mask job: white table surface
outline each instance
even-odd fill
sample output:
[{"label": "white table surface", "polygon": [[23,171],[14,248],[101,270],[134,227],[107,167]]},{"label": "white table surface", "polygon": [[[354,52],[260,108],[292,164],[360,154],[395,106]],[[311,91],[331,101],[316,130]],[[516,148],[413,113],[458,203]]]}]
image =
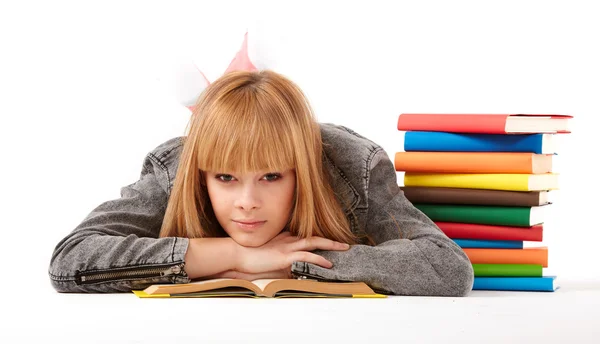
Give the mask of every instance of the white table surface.
[{"label": "white table surface", "polygon": [[474,291],[466,298],[419,297],[390,297],[386,299],[171,299],[140,299],[132,294],[60,294],[45,286],[36,292],[4,293],[0,330],[0,343],[40,342],[47,343],[190,343],[232,342],[289,343],[351,342],[356,343],[394,342],[437,343],[441,342],[472,343],[600,343],[600,280],[585,281],[561,281],[561,288],[553,293]]}]

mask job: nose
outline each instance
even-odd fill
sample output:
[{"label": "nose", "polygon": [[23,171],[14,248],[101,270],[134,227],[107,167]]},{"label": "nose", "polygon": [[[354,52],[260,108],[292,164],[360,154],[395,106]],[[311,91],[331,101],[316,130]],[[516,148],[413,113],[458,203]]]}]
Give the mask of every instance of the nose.
[{"label": "nose", "polygon": [[261,204],[260,196],[258,191],[254,185],[245,185],[241,190],[239,194],[234,203],[234,207],[247,211],[249,211],[260,208]]}]

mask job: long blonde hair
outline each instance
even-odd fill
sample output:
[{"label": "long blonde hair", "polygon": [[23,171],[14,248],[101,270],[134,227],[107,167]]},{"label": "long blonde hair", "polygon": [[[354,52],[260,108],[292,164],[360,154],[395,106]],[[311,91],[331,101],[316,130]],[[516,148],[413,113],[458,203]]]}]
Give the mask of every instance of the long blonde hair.
[{"label": "long blonde hair", "polygon": [[273,71],[263,70],[254,72],[239,71],[227,73],[207,87],[197,101],[187,131],[174,183],[160,233],[160,237],[175,236],[193,238],[227,236],[219,224],[212,209],[205,182],[205,171],[235,171],[241,173],[263,170],[278,171],[294,168],[296,173],[296,188],[294,204],[288,225],[291,233],[305,239],[315,235],[355,245],[357,238],[350,229],[349,223],[331,186],[322,162],[323,155],[320,127],[304,94],[297,85],[285,77]]}]

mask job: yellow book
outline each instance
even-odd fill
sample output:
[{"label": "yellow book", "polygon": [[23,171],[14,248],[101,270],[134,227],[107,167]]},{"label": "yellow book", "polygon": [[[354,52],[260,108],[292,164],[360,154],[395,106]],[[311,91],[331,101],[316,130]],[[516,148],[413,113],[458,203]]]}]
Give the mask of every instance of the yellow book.
[{"label": "yellow book", "polygon": [[426,173],[406,172],[404,176],[404,186],[440,187],[478,189],[518,191],[533,191],[554,190],[558,189],[558,173],[529,174],[467,174],[433,173]]},{"label": "yellow book", "polygon": [[143,290],[134,290],[133,293],[140,298],[196,298],[219,297],[285,298],[386,298],[386,295],[374,292],[365,282],[327,282],[305,279],[262,279],[251,281],[236,279],[211,279],[182,284],[158,284],[150,286]]}]

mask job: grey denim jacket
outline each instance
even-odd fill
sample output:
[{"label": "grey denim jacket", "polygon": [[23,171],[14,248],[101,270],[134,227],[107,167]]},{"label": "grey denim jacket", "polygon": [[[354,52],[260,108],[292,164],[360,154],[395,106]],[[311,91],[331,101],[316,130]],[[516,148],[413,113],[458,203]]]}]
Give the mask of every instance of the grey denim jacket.
[{"label": "grey denim jacket", "polygon": [[[463,250],[443,233],[431,220],[409,202],[398,187],[395,168],[385,151],[377,144],[346,127],[332,124],[321,124],[325,163],[337,196],[342,200],[353,231],[358,234],[368,234],[377,245],[354,244],[348,251],[314,251],[334,263],[331,269],[304,262],[295,262],[291,267],[294,277],[322,280],[363,281],[381,293],[403,295],[466,296],[472,288],[474,277],[472,265]],[[160,283],[185,283],[190,281],[184,270],[184,258],[190,239],[178,237],[158,238],[159,233],[176,172],[183,143],[182,136],[160,144],[145,157],[139,181],[121,188],[121,197],[100,204],[69,234],[55,246],[49,268],[49,276],[53,287],[59,292],[125,292]]]}]

